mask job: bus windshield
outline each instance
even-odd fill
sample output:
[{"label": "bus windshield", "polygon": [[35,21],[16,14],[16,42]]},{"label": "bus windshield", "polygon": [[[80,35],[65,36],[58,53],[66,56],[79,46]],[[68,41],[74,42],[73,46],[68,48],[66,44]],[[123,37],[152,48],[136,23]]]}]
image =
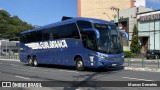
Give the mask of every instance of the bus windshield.
[{"label": "bus windshield", "polygon": [[122,41],[121,36],[115,25],[99,24],[94,24],[95,29],[96,29],[98,30],[100,34],[100,39],[99,37],[97,45],[98,47],[98,51],[101,52],[109,54],[113,54],[122,53],[123,51]]}]

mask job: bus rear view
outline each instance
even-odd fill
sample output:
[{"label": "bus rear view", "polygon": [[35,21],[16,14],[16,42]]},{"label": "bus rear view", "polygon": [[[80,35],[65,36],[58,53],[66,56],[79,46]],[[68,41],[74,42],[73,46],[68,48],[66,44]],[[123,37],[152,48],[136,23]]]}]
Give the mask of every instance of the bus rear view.
[{"label": "bus rear view", "polygon": [[[32,30],[22,32],[20,36],[20,60],[23,62],[27,63],[32,66],[37,66],[40,64],[47,64],[60,65],[71,66],[75,66],[77,70],[84,70],[85,67],[93,68],[108,67],[115,67],[123,65],[124,61],[123,48],[122,42],[121,35],[122,34],[126,35],[126,39],[128,39],[128,34],[119,30],[118,30],[115,24],[103,20],[88,18],[73,18],[71,19],[66,20],[56,23],[55,23],[42,27]],[[24,41],[27,39],[32,39],[34,38],[37,40],[26,42]],[[34,35],[31,34],[34,32]],[[45,33],[47,32],[48,34]],[[54,47],[57,46],[56,48]]]}]

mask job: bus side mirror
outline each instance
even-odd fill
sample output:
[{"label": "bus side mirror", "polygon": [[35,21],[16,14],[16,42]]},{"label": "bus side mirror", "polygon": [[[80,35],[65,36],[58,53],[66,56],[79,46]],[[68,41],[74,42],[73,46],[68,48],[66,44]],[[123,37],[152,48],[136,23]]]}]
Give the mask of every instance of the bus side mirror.
[{"label": "bus side mirror", "polygon": [[84,33],[86,31],[90,31],[95,33],[97,39],[100,38],[99,30],[98,32],[97,30],[92,28],[87,28],[89,29],[83,29]]},{"label": "bus side mirror", "polygon": [[119,30],[121,34],[125,35],[126,39],[127,42],[129,40],[129,36],[125,31],[121,30]]}]

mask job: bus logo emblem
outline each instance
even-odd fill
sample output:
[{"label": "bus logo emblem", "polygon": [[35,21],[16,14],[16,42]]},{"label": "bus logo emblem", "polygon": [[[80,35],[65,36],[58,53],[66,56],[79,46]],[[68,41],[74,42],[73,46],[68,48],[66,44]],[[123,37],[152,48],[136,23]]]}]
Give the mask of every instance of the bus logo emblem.
[{"label": "bus logo emblem", "polygon": [[49,41],[41,42],[33,43],[25,44],[25,46],[27,46],[32,49],[42,49],[55,48],[67,48],[68,46],[65,40],[57,40],[55,41]]}]

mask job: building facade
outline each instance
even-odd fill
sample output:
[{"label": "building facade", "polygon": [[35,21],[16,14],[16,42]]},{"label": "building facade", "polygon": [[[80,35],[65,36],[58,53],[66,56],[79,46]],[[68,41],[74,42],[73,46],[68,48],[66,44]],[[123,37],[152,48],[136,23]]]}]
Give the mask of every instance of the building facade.
[{"label": "building facade", "polygon": [[[128,32],[133,32],[133,28],[136,23],[137,25],[137,13],[141,13],[144,12],[153,10],[149,8],[145,8],[145,4],[146,0],[78,0],[78,16],[81,17],[85,17],[101,19],[114,22],[116,24],[121,26],[123,30],[125,30],[129,35],[129,41],[126,41],[125,37],[123,35],[122,39],[124,47],[124,50],[129,51],[130,51],[130,47],[132,35],[133,34]],[[110,9],[114,7],[118,9],[118,11],[112,9]],[[119,20],[118,18],[119,16]]]},{"label": "building facade", "polygon": [[149,49],[156,50],[160,50],[160,10],[155,10],[157,11],[152,11],[141,13],[137,15],[138,25],[139,35],[142,46],[142,51],[144,52]]},{"label": "building facade", "polygon": [[87,17],[101,19],[110,21],[114,19],[114,18],[118,16],[117,11],[115,11],[112,9],[110,8],[114,7],[118,8],[120,10],[129,8],[134,7],[141,6],[145,6],[145,0],[80,0],[76,1],[78,2],[78,16],[81,17]]},{"label": "building facade", "polygon": [[13,55],[18,55],[19,53],[19,41],[14,41],[4,40],[0,40],[0,56]]},{"label": "building facade", "polygon": [[124,50],[129,51],[130,51],[130,46],[132,37],[132,33],[133,31],[134,25],[137,25],[137,14],[140,13],[150,11],[152,11],[152,9],[141,6],[137,7],[136,7],[120,10],[119,12],[119,16],[120,20],[119,18],[119,23],[122,28],[122,30],[126,31],[129,35],[129,41],[126,41],[124,36],[122,39],[123,39]]}]

